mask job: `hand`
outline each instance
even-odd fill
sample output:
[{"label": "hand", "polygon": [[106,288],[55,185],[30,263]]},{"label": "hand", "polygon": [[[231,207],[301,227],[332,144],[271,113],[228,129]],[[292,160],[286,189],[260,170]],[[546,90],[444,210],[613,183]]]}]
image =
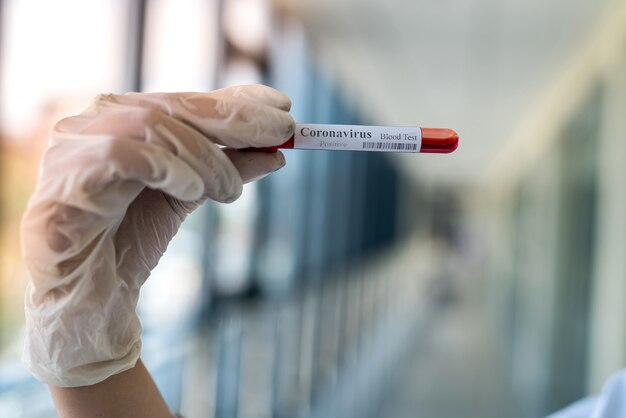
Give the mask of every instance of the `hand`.
[{"label": "hand", "polygon": [[265,86],[246,86],[201,93],[101,95],[80,115],[61,120],[53,129],[50,144],[43,159],[38,183],[22,222],[22,251],[30,277],[25,300],[27,334],[23,358],[33,374],[46,383],[61,387],[92,385],[134,366],[140,354],[141,325],[135,311],[141,286],[157,263],[185,217],[206,199],[230,203],[240,196],[243,183],[259,178],[282,167],[286,161],[281,153],[242,152],[237,148],[274,146],[282,143],[293,134],[295,123],[289,114],[290,100],[282,93]]}]

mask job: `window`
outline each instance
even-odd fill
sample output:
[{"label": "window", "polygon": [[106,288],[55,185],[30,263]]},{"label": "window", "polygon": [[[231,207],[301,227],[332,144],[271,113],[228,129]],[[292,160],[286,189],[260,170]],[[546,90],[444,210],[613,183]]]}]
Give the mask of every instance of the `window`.
[{"label": "window", "polygon": [[104,92],[120,92],[123,88],[124,37],[126,30],[126,2],[121,0],[96,0],[88,2],[73,0],[46,2],[31,0],[4,0],[2,4],[2,25],[0,69],[0,143],[2,150],[0,157],[0,199],[2,203],[0,233],[0,416],[50,416],[51,402],[45,387],[35,382],[19,360],[21,351],[23,330],[23,295],[25,283],[25,274],[19,250],[19,224],[29,195],[35,184],[39,159],[47,143],[49,132],[54,122],[62,116],[79,113],[89,105],[95,95]]}]

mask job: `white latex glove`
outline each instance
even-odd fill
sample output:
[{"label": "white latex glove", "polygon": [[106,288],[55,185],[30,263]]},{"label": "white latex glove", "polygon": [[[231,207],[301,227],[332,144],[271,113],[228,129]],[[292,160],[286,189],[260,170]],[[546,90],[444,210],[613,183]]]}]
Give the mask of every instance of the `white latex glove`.
[{"label": "white latex glove", "polygon": [[140,354],[142,328],[136,313],[139,289],[157,263],[185,217],[206,199],[230,203],[240,196],[243,183],[259,178],[282,167],[286,161],[281,153],[242,152],[234,148],[280,145],[292,135],[295,124],[289,113],[290,101],[284,94],[265,86],[244,86],[203,93],[192,93],[101,95],[82,114],[62,120],[54,126],[49,146],[43,158],[38,183],[22,222],[22,250],[30,278],[25,298],[27,332],[23,357],[31,372],[42,382],[61,387],[92,385],[134,366]]}]

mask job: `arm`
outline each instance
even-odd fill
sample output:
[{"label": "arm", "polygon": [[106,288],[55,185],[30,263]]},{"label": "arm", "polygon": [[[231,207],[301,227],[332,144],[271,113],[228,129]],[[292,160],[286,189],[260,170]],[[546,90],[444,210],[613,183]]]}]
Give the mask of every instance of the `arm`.
[{"label": "arm", "polygon": [[113,376],[95,385],[69,388],[62,388],[54,386],[49,386],[56,407],[60,417],[65,418],[108,418],[112,417],[121,418],[171,418],[172,415],[150,375],[140,359],[135,367],[119,374]]}]

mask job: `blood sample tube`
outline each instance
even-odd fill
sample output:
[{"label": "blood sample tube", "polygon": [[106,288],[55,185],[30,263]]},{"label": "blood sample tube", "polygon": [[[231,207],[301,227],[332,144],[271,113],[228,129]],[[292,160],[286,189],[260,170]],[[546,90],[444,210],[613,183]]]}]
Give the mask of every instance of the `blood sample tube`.
[{"label": "blood sample tube", "polygon": [[409,153],[452,153],[458,146],[459,137],[457,133],[451,129],[439,128],[365,126],[355,125],[297,124],[294,135],[284,143],[276,147],[258,148],[250,148],[250,150],[274,152],[280,149],[330,150]]}]

